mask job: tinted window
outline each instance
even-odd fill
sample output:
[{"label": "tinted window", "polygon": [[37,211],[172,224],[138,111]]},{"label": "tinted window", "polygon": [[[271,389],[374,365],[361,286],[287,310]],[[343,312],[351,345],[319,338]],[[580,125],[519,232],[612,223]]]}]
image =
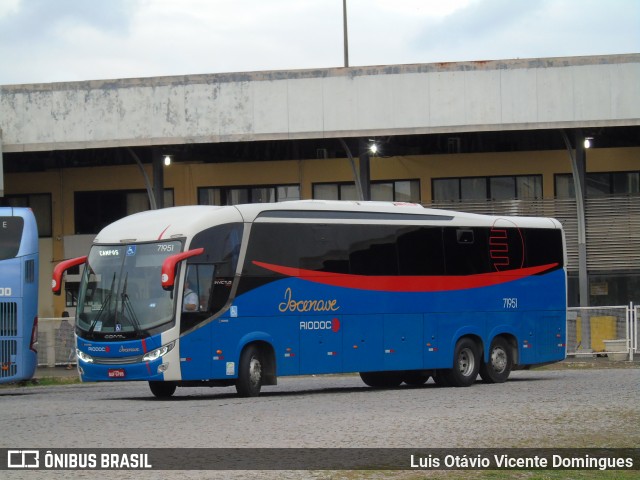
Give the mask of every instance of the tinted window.
[{"label": "tinted window", "polygon": [[18,254],[24,225],[24,220],[20,217],[0,217],[0,259],[14,258]]},{"label": "tinted window", "polygon": [[[181,326],[181,332],[189,330],[225,307],[230,296],[238,260],[242,236],[243,226],[239,222],[210,228],[198,233],[191,242],[189,249],[204,248],[204,254],[188,258],[186,279],[189,284],[189,293],[197,298],[197,307],[194,311],[183,307]],[[187,301],[184,297],[183,303]]]},{"label": "tinted window", "polygon": [[490,260],[488,236],[488,228],[460,228],[446,227],[443,234],[446,264],[446,275],[467,275],[483,273],[494,271],[493,266]]},{"label": "tinted window", "polygon": [[398,261],[395,242],[398,227],[374,225],[289,224],[280,224],[262,223],[253,225],[252,236],[247,255],[246,273],[257,275],[270,275],[263,269],[257,269],[250,263],[254,260],[308,270],[365,275],[398,275]]},{"label": "tinted window", "polygon": [[561,230],[546,229],[526,229],[522,231],[525,238],[525,266],[536,266],[556,263],[562,268],[564,260]]},{"label": "tinted window", "polygon": [[444,255],[442,241],[442,228],[438,227],[406,227],[400,233],[397,240],[398,248],[399,264],[400,274],[408,276],[427,275],[443,275],[445,271],[444,264]]},{"label": "tinted window", "polygon": [[562,265],[563,256],[560,230],[535,229],[527,230],[512,228],[470,228],[376,225],[345,225],[283,224],[263,223],[254,225],[244,270],[245,275],[276,277],[280,275],[254,265],[253,260],[306,270],[376,276],[459,275],[471,275],[555,263]]},{"label": "tinted window", "polygon": [[378,225],[287,224],[254,224],[245,267],[245,274],[264,276],[276,274],[254,266],[251,262],[254,260],[308,270],[360,275],[382,276],[405,275],[439,275],[444,273],[444,261],[442,249],[442,228],[436,227]]}]

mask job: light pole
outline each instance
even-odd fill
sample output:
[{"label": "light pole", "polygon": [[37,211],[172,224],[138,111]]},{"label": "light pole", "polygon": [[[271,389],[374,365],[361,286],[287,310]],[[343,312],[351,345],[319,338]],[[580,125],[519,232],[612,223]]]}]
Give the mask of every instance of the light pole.
[{"label": "light pole", "polygon": [[347,9],[346,0],[343,0],[343,27],[344,49],[344,67],[349,67],[348,48],[348,39],[347,16]]}]

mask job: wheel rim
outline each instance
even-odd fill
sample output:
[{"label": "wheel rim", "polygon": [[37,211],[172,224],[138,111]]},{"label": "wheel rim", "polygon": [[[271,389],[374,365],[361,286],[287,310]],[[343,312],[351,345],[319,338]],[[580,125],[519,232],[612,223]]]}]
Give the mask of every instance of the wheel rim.
[{"label": "wheel rim", "polygon": [[252,385],[256,386],[260,384],[261,378],[261,365],[259,359],[255,357],[250,359],[249,370],[249,380]]},{"label": "wheel rim", "polygon": [[470,376],[474,370],[475,366],[475,358],[470,348],[465,348],[460,351],[458,359],[458,365],[460,373],[464,376]]},{"label": "wheel rim", "polygon": [[507,366],[507,355],[505,351],[501,347],[497,347],[492,350],[491,355],[491,367],[496,373],[500,373],[504,372]]}]

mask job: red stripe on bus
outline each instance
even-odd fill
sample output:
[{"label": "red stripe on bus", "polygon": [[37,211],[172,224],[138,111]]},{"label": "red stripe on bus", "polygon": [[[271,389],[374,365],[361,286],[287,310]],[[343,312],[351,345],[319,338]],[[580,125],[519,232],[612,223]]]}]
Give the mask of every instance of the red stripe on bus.
[{"label": "red stripe on bus", "polygon": [[554,263],[538,266],[504,271],[462,276],[367,276],[315,271],[276,265],[258,261],[252,261],[255,265],[280,274],[322,284],[340,287],[363,290],[398,292],[429,292],[461,290],[486,287],[514,281],[544,272],[557,267],[559,263]]}]

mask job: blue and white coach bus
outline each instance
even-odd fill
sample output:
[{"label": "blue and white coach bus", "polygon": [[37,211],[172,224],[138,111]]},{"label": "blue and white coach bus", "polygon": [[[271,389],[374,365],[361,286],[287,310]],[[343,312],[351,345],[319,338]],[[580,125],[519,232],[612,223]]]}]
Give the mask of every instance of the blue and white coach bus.
[{"label": "blue and white coach bus", "polygon": [[179,207],[144,212],[126,217],[104,228],[96,238],[88,256],[59,263],[54,272],[53,290],[59,292],[63,272],[72,266],[84,264],[76,318],[77,350],[82,381],[148,381],[155,397],[170,397],[178,386],[235,386],[240,396],[257,396],[263,385],[275,385],[278,376],[288,375],[357,372],[368,386],[377,387],[424,384],[430,377],[443,386],[470,386],[479,374],[486,382],[505,382],[512,369],[564,360],[566,351],[566,285],[564,237],[560,223],[550,218],[484,216],[424,208],[420,205],[372,202],[301,201],[272,204]]},{"label": "blue and white coach bus", "polygon": [[33,213],[29,208],[0,207],[0,384],[30,379],[34,374],[37,366],[37,322],[39,256],[37,224]]}]

